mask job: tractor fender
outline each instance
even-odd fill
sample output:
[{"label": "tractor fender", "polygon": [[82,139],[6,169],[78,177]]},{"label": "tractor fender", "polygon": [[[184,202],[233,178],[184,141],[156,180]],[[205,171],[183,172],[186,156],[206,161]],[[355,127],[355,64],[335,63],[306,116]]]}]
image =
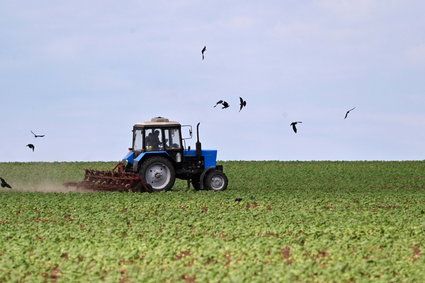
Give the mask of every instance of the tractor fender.
[{"label": "tractor fender", "polygon": [[208,173],[214,170],[218,170],[223,171],[222,166],[218,165],[219,166],[214,166],[204,169],[204,170],[200,176],[200,190],[204,190],[204,181],[205,177],[207,174]]}]

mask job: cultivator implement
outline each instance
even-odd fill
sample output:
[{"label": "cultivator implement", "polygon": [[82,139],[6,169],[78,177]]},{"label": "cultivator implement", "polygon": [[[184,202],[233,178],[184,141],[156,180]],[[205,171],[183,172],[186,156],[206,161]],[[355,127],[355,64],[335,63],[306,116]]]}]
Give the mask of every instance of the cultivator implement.
[{"label": "cultivator implement", "polygon": [[123,163],[119,163],[113,170],[105,171],[90,169],[85,169],[85,173],[84,180],[80,182],[68,182],[63,185],[67,187],[73,186],[74,187],[81,188],[98,191],[105,191],[148,192],[152,192],[152,188],[136,173],[129,172],[125,172]]}]

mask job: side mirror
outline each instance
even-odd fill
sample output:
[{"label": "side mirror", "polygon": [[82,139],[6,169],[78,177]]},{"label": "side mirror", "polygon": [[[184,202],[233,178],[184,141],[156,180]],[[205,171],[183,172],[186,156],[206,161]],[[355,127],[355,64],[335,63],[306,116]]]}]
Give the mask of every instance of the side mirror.
[{"label": "side mirror", "polygon": [[183,125],[181,126],[182,134],[182,138],[183,140],[187,139],[191,139],[192,137],[192,126],[190,125]]}]

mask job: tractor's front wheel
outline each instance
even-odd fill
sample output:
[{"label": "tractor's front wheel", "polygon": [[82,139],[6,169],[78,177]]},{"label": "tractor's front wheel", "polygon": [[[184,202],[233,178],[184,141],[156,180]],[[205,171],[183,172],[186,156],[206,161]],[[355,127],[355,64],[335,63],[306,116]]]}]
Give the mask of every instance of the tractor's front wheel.
[{"label": "tractor's front wheel", "polygon": [[228,182],[227,176],[221,171],[217,170],[213,170],[207,174],[204,183],[207,190],[222,191],[223,191],[227,188]]},{"label": "tractor's front wheel", "polygon": [[175,170],[173,164],[169,160],[164,157],[159,156],[155,156],[149,158],[142,163],[139,171],[139,175],[145,180],[146,184],[150,185],[153,191],[155,192],[169,190],[171,189],[175,182]]}]

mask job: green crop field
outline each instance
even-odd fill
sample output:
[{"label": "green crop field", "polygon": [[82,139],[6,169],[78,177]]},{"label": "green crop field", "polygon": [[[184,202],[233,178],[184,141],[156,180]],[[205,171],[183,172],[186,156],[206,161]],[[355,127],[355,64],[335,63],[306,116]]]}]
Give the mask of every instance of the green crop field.
[{"label": "green crop field", "polygon": [[[229,179],[229,189],[223,192],[201,191],[186,188],[186,182],[178,181],[172,192],[154,193],[99,193],[63,192],[62,182],[82,180],[85,168],[110,169],[115,163],[0,163],[0,173],[14,188],[0,190],[0,282],[265,282],[269,281],[278,282],[330,282],[387,281],[422,282],[425,278],[425,161],[389,162],[242,162],[221,162]],[[239,203],[234,198],[243,198]]]}]

